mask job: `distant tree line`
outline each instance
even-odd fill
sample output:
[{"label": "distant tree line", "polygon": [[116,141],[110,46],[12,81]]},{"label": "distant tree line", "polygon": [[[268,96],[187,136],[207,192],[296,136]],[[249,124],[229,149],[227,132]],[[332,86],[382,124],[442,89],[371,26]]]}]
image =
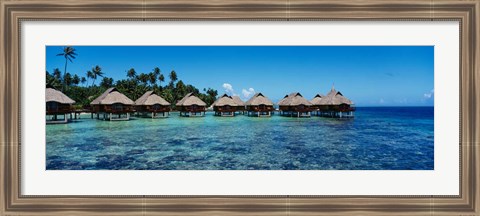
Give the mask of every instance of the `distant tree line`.
[{"label": "distant tree line", "polygon": [[[63,52],[56,55],[65,57],[65,69],[63,75],[59,68],[55,68],[52,72],[46,71],[46,84],[63,91],[63,93],[76,101],[76,106],[80,107],[88,105],[97,97],[103,93],[107,89],[111,87],[116,87],[122,93],[134,101],[144,94],[147,91],[153,90],[155,93],[174,105],[177,101],[182,99],[187,94],[192,92],[210,106],[215,101],[218,94],[217,90],[210,88],[203,88],[202,92],[194,86],[186,83],[179,79],[177,73],[173,70],[168,74],[169,82],[165,84],[165,76],[158,67],[153,68],[152,71],[145,73],[139,73],[133,68],[126,71],[126,78],[116,81],[112,78],[106,76],[101,67],[97,65],[90,70],[86,71],[85,76],[81,76],[67,72],[67,65],[69,60],[71,62],[77,55],[76,50],[72,47],[64,47]],[[101,82],[97,85],[96,83],[97,79]]]}]

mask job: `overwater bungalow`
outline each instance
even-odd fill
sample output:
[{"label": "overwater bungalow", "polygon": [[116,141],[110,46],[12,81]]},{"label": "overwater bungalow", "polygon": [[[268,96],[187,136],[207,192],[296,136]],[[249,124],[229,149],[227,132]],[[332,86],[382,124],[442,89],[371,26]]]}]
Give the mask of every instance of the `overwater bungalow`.
[{"label": "overwater bungalow", "polygon": [[134,102],[126,96],[118,91],[116,88],[108,88],[105,92],[90,103],[92,112],[92,119],[95,113],[98,119],[107,120],[130,120],[130,113],[134,112],[133,105],[134,107]]},{"label": "overwater bungalow", "polygon": [[[46,124],[63,123],[67,123],[68,119],[67,115],[71,115],[74,110],[72,105],[76,102],[61,92],[51,87],[46,87],[46,97],[45,95],[46,102]],[[64,117],[59,120],[59,116]]]},{"label": "overwater bungalow", "polygon": [[342,95],[344,94],[334,89],[333,85],[331,91],[325,96],[317,95],[314,99],[310,100],[316,109],[316,114],[320,116],[336,118],[353,118],[355,109],[354,104],[352,101]]},{"label": "overwater bungalow", "polygon": [[215,113],[216,116],[235,116],[235,114],[237,110],[237,104],[232,97],[227,95],[228,94],[224,94],[216,100],[213,104],[213,109]]},{"label": "overwater bungalow", "polygon": [[303,97],[300,93],[296,92],[290,94],[285,96],[283,99],[278,102],[279,108],[281,115],[285,116],[296,117],[310,117],[311,115],[312,107],[312,103]]},{"label": "overwater bungalow", "polygon": [[184,116],[188,117],[193,116],[205,116],[206,107],[206,103],[197,97],[192,94],[194,93],[190,93],[186,95],[186,96],[176,103],[176,109],[180,112],[180,116]]},{"label": "overwater bungalow", "polygon": [[239,96],[235,95],[233,96],[232,97],[232,98],[236,104],[237,104],[236,109],[237,112],[241,112],[243,115],[246,109],[245,103]]},{"label": "overwater bungalow", "polygon": [[246,108],[248,116],[253,115],[251,116],[265,117],[263,116],[269,117],[274,110],[273,103],[271,100],[266,97],[261,93],[256,93],[255,95],[246,102]]},{"label": "overwater bungalow", "polygon": [[322,94],[319,94],[315,95],[313,99],[309,101],[312,103],[312,115],[316,115],[319,116],[320,114],[320,101],[326,96]]},{"label": "overwater bungalow", "polygon": [[137,114],[141,115],[146,116],[151,113],[151,118],[166,117],[170,116],[169,115],[171,110],[170,106],[171,104],[167,101],[161,97],[151,91],[147,91],[147,92],[135,101],[135,109],[137,113]]}]

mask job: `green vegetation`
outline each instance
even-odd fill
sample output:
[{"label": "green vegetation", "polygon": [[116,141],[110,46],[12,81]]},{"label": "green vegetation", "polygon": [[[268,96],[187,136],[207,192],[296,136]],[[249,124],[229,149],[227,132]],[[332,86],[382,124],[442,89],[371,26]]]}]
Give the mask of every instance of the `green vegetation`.
[{"label": "green vegetation", "polygon": [[[76,101],[76,107],[88,106],[92,101],[110,87],[116,87],[122,93],[134,101],[146,92],[152,90],[157,94],[174,105],[177,101],[182,99],[187,94],[192,92],[210,106],[215,100],[218,94],[217,90],[203,88],[202,92],[194,86],[186,83],[179,79],[177,74],[173,69],[168,75],[170,80],[167,85],[161,86],[165,81],[165,76],[157,66],[151,72],[145,73],[137,73],[133,67],[126,72],[126,78],[115,82],[113,78],[108,77],[102,70],[101,66],[97,65],[90,70],[86,72],[84,76],[67,72],[67,60],[72,61],[77,54],[73,47],[64,47],[64,53],[57,54],[60,56],[64,56],[66,60],[63,76],[59,69],[55,68],[52,73],[46,70],[46,84],[58,89],[62,89],[62,92],[71,98]],[[100,80],[99,86],[95,84],[97,80]]]}]

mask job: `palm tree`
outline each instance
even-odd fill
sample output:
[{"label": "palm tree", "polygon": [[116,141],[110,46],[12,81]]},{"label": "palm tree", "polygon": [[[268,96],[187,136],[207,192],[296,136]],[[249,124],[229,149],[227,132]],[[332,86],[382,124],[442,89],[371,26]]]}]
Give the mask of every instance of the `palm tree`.
[{"label": "palm tree", "polygon": [[[73,47],[69,46],[64,47],[64,48],[62,53],[57,54],[57,56],[64,56],[65,60],[64,76],[64,78],[67,70],[67,65],[68,61],[73,62],[72,59],[75,59],[75,56],[77,56],[76,50]],[[65,86],[65,81],[63,83]],[[64,87],[61,89],[64,90]]]},{"label": "palm tree", "polygon": [[176,72],[173,70],[172,70],[169,75],[170,81],[168,85],[168,89],[169,88],[173,89],[174,88],[174,84],[177,79],[178,79],[177,76]]},{"label": "palm tree", "polygon": [[186,87],[182,80],[181,80],[177,82],[176,85],[174,93],[175,93],[175,99],[178,99],[176,100],[183,98],[187,92],[186,91]]},{"label": "palm tree", "polygon": [[161,75],[161,71],[159,67],[155,67],[153,70],[153,72],[157,80],[158,80],[159,76]]},{"label": "palm tree", "polygon": [[160,88],[161,86],[161,82],[164,82],[165,80],[165,78],[163,74],[160,74],[159,78],[158,79],[160,83]]},{"label": "palm tree", "polygon": [[60,80],[58,79],[54,76],[52,76],[47,70],[46,77],[46,82],[47,86],[51,86],[57,89],[62,86],[61,85]]},{"label": "palm tree", "polygon": [[135,72],[134,68],[132,68],[128,70],[127,73],[127,77],[131,78],[135,78],[136,76],[136,70]]},{"label": "palm tree", "polygon": [[72,83],[72,77],[70,73],[66,73],[64,76],[64,84],[66,84],[66,86],[70,86]]},{"label": "palm tree", "polygon": [[80,82],[80,78],[76,73],[73,77],[72,82],[73,84],[78,85]]},{"label": "palm tree", "polygon": [[[87,79],[93,79],[93,75],[94,76],[92,71],[88,70],[90,71],[87,71],[87,75],[86,73]],[[87,84],[88,86],[88,83]]]},{"label": "palm tree", "polygon": [[100,86],[107,88],[109,88],[113,86],[113,78],[103,77],[102,82],[101,80]]},{"label": "palm tree", "polygon": [[81,77],[80,83],[81,82],[83,84],[85,84],[87,80],[86,79],[85,77]]},{"label": "palm tree", "polygon": [[57,68],[55,68],[53,74],[53,75],[57,80],[61,80],[61,71]]},{"label": "palm tree", "polygon": [[171,81],[172,82],[173,82],[177,81],[178,77],[177,79],[177,75],[175,71],[173,69],[170,73],[169,77]]},{"label": "palm tree", "polygon": [[161,92],[161,96],[166,100],[171,103],[172,103],[176,102],[174,98],[173,93],[171,89],[165,89],[165,90]]},{"label": "palm tree", "polygon": [[147,85],[148,79],[149,81],[149,76],[147,74],[143,73],[139,74],[137,78],[139,78],[137,79],[145,85]]},{"label": "palm tree", "polygon": [[152,86],[156,84],[157,78],[157,74],[156,76],[155,72],[151,73],[148,74],[149,79],[149,83],[150,82]]},{"label": "palm tree", "polygon": [[93,84],[94,86],[95,80],[99,77],[103,77],[104,73],[102,71],[101,67],[97,65],[96,66],[92,68],[93,80],[92,86]]}]

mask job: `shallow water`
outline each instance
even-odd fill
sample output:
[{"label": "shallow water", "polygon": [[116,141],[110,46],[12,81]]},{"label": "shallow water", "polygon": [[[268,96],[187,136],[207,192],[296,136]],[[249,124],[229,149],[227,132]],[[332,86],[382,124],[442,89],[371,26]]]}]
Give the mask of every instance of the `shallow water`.
[{"label": "shallow water", "polygon": [[81,119],[68,124],[46,125],[46,162],[48,170],[434,170],[434,107],[366,107],[357,109],[354,119],[334,119],[315,117],[298,119],[275,115],[269,118],[263,118],[242,116],[230,117],[217,117],[210,113],[205,117],[178,117],[178,113],[172,113],[172,117],[163,119],[135,118],[129,121],[103,121],[90,118],[90,114],[82,115]]}]

